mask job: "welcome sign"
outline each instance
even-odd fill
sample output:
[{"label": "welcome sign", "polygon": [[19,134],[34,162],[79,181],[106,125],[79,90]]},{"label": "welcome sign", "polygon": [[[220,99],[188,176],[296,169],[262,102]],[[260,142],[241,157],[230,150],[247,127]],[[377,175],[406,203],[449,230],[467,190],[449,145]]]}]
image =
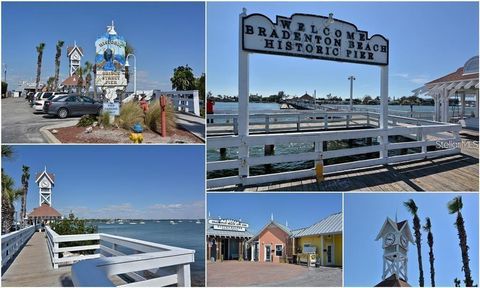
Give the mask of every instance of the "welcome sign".
[{"label": "welcome sign", "polygon": [[290,17],[277,16],[274,24],[267,16],[260,14],[251,14],[242,19],[242,46],[244,51],[269,54],[285,55],[308,58],[314,58],[345,62],[361,63],[375,65],[388,65],[389,47],[387,39],[381,35],[376,34],[370,37],[366,31],[358,30],[356,26],[347,22],[335,19],[330,22],[328,17],[304,14],[294,14]]},{"label": "welcome sign", "polygon": [[120,36],[118,36],[114,29],[113,22],[112,26],[108,26],[107,33],[97,38],[95,42],[96,52],[95,58],[96,72],[96,84],[103,87],[108,87],[127,86],[124,69],[126,55],[125,54],[126,42],[124,38]]}]

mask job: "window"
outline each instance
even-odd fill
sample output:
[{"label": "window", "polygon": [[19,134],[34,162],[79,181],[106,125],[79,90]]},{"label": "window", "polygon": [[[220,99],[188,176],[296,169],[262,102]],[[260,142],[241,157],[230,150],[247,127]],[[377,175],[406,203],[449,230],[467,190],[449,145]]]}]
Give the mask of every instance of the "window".
[{"label": "window", "polygon": [[278,245],[275,245],[275,256],[279,256],[279,257],[283,256],[283,245],[279,244],[281,245],[276,244]]},{"label": "window", "polygon": [[92,101],[94,100],[88,97],[82,96],[81,96],[82,101],[88,103],[95,103]]},{"label": "window", "polygon": [[77,96],[70,96],[64,101],[69,102],[77,102]]}]

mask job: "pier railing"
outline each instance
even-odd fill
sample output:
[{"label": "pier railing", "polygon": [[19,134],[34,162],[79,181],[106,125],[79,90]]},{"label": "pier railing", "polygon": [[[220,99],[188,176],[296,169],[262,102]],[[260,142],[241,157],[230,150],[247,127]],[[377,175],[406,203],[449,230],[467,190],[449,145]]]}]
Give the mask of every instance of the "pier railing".
[{"label": "pier railing", "polygon": [[25,244],[35,232],[37,226],[32,225],[27,227],[20,230],[5,234],[1,236],[1,244],[2,248],[1,252],[2,258],[2,268],[8,263],[12,260],[15,255]]},{"label": "pier railing", "polygon": [[[282,111],[274,112],[256,112],[250,114],[250,123],[249,127],[251,133],[268,133],[310,131],[324,129],[322,130],[345,128],[379,127],[379,114],[367,112],[350,112],[346,111],[338,112],[334,112],[306,110],[301,111],[289,112]],[[207,115],[208,123],[207,130],[207,134],[212,135],[238,134],[238,114],[221,114],[211,114]]]},{"label": "pier railing", "polygon": [[[54,268],[64,264],[72,264],[72,280],[75,286],[114,286],[109,277],[116,275],[124,275],[131,283],[121,286],[164,286],[176,284],[187,287],[191,285],[190,272],[190,264],[194,262],[194,250],[185,249],[146,241],[102,233],[71,235],[59,235],[47,225],[47,239],[52,261]],[[60,243],[83,241],[98,240],[98,244],[59,248]],[[94,254],[65,256],[65,251],[70,253],[94,249]],[[59,253],[63,253],[63,257],[59,258]]]},{"label": "pier railing", "polygon": [[[316,173],[315,168],[260,175],[250,175],[250,168],[254,166],[303,161],[311,161],[324,163],[325,160],[351,156],[363,155],[369,153],[369,159],[359,160],[352,159],[348,162],[327,165],[323,166],[325,174],[386,164],[437,157],[459,153],[460,149],[458,144],[461,140],[459,134],[462,127],[458,124],[452,124],[436,122],[431,120],[417,119],[390,115],[388,119],[389,129],[378,129],[379,113],[361,112],[367,117],[364,125],[368,124],[370,129],[360,129],[352,130],[353,123],[346,127],[348,117],[359,114],[350,112],[323,112],[319,115],[326,115],[322,120],[327,122],[324,126],[331,127],[330,115],[335,115],[344,119],[341,125],[347,130],[327,131],[299,131],[271,134],[251,134],[247,136],[229,135],[209,137],[207,142],[208,150],[218,150],[222,148],[238,148],[238,157],[234,159],[211,161],[207,162],[207,172],[236,169],[236,176],[227,176],[207,179],[207,188],[212,188],[236,185],[253,185],[298,179],[315,177]],[[257,156],[250,156],[249,150],[254,146],[279,145],[293,143],[311,144],[314,148],[310,152],[293,152],[289,154]],[[324,151],[324,143],[330,141],[363,139],[361,138],[373,140],[369,145]],[[386,138],[400,136],[405,141],[390,144]],[[305,114],[313,113],[309,111]]]}]

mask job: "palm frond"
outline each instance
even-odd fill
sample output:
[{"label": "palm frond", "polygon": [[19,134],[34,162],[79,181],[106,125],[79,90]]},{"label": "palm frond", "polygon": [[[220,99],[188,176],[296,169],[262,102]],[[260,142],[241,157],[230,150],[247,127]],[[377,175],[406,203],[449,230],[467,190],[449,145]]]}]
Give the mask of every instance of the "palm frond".
[{"label": "palm frond", "polygon": [[409,200],[403,203],[406,208],[412,215],[416,215],[416,214],[418,210],[418,206],[417,208],[416,204],[413,199],[409,199]]},{"label": "palm frond", "polygon": [[462,197],[461,196],[457,196],[446,204],[449,211],[449,214],[453,214],[459,212],[463,207]]},{"label": "palm frond", "polygon": [[426,222],[424,226],[423,227],[424,231],[429,232],[431,231],[431,221],[429,217],[426,217]]}]

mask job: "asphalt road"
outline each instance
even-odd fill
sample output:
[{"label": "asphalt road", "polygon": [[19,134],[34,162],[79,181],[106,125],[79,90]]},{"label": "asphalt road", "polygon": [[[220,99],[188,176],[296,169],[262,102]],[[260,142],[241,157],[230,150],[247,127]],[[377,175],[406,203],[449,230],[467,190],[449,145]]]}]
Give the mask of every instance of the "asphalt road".
[{"label": "asphalt road", "polygon": [[67,119],[60,119],[43,114],[34,114],[34,108],[30,106],[24,98],[5,98],[1,100],[1,108],[2,132],[1,139],[2,143],[46,143],[46,140],[42,136],[39,130],[41,127],[58,124],[69,120]]}]

